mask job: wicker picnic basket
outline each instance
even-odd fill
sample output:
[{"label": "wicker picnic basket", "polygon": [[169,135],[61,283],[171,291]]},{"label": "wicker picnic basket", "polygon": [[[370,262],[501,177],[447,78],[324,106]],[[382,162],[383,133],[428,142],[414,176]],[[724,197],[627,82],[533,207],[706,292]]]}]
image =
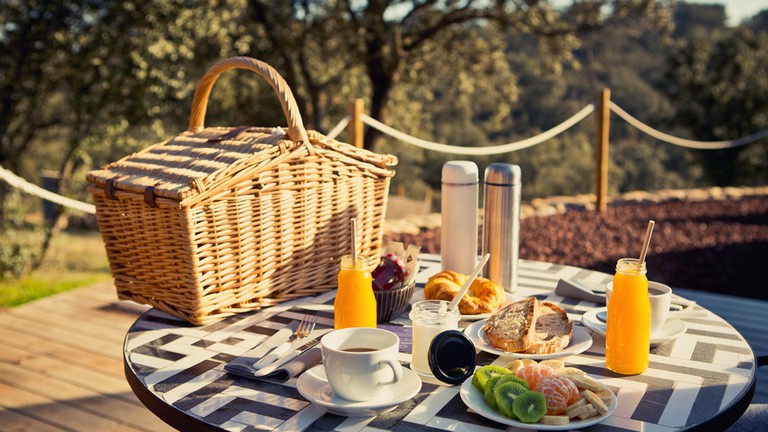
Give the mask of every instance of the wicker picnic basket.
[{"label": "wicker picnic basket", "polygon": [[[197,87],[193,101],[189,130],[87,174],[88,188],[97,208],[96,214],[119,298],[150,305],[196,324],[207,324],[225,317],[336,288],[340,257],[351,252],[350,218],[357,218],[358,253],[376,260],[380,253],[389,184],[397,159],[391,155],[381,155],[330,139],[314,131],[306,131],[290,88],[273,68],[258,60],[243,56],[222,60],[209,69]],[[279,98],[287,121],[287,128],[238,127],[203,127],[210,92],[220,73],[233,69],[249,69],[268,81]]]}]

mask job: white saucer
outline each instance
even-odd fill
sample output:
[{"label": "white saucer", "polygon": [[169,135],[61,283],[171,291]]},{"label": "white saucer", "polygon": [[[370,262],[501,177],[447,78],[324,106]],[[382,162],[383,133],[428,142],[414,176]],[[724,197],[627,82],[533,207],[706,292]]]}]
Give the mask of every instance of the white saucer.
[{"label": "white saucer", "polygon": [[473,378],[468,378],[462,385],[460,389],[460,396],[466,405],[478,414],[493,421],[521,429],[530,429],[544,431],[562,431],[579,429],[602,422],[613,414],[618,405],[618,401],[615,395],[612,394],[611,400],[608,406],[608,412],[600,416],[596,416],[583,420],[574,419],[565,425],[548,425],[540,423],[526,423],[503,416],[497,411],[490,408],[485,401],[483,394],[476,389],[471,382]]},{"label": "white saucer", "polygon": [[422,384],[421,380],[416,373],[407,368],[403,367],[403,375],[400,381],[389,386],[388,391],[384,396],[373,401],[361,402],[350,401],[337,396],[327,380],[323,365],[318,365],[306,371],[298,377],[297,388],[301,395],[311,402],[320,406],[329,413],[350,417],[372,417],[393,410],[397,405],[414,397],[420,391]]},{"label": "white saucer", "polygon": [[473,323],[466,327],[465,333],[477,348],[487,352],[501,356],[509,356],[523,359],[527,358],[532,359],[548,359],[564,357],[571,355],[578,354],[587,350],[592,344],[592,337],[588,332],[579,326],[574,326],[572,339],[569,345],[564,349],[554,353],[546,354],[537,354],[515,353],[501,350],[490,344],[485,335],[484,327],[486,320],[482,320]]},{"label": "white saucer", "polygon": [[[461,316],[461,320],[468,321],[473,321],[490,318],[491,313],[485,313],[483,314],[471,314],[473,315],[463,314]],[[410,301],[411,304],[421,301],[425,300],[424,292],[422,288],[422,290],[416,290],[413,295]],[[513,294],[505,291],[505,301],[500,308],[512,303],[514,300]]]},{"label": "white saucer", "polygon": [[[687,328],[686,324],[681,319],[667,319],[662,328],[657,334],[651,335],[650,345],[656,346],[675,339],[686,332]],[[584,313],[582,317],[582,324],[594,332],[604,336],[606,333],[606,324],[597,318],[597,314],[608,309],[604,307]]]}]

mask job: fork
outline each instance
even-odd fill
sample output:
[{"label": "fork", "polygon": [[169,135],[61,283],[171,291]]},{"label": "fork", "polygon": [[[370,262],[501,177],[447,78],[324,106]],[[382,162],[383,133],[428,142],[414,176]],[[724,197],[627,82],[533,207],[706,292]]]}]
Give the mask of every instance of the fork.
[{"label": "fork", "polygon": [[288,340],[275,347],[272,351],[253,365],[254,369],[258,370],[276,361],[281,357],[288,352],[292,345],[296,340],[308,337],[314,329],[318,318],[315,316],[304,315],[298,326]]}]

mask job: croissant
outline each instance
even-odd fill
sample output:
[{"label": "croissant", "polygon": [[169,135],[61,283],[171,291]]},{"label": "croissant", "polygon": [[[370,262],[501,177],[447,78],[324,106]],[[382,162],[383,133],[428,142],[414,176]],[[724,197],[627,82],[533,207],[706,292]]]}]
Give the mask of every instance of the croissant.
[{"label": "croissant", "polygon": [[[473,282],[466,294],[459,302],[459,312],[464,315],[470,315],[490,313],[502,306],[506,299],[506,295],[502,287],[489,279],[477,277]],[[425,285],[424,294],[426,299],[430,299],[450,301],[454,298],[467,279],[467,275],[448,270],[432,276]]]}]

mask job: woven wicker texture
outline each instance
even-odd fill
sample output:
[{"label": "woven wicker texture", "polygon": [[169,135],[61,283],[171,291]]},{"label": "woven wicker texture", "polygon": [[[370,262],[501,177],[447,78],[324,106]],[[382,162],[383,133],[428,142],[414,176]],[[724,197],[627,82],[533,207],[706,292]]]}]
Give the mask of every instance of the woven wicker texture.
[{"label": "woven wicker texture", "polygon": [[[119,297],[153,306],[197,324],[206,324],[234,314],[272,305],[293,298],[335,289],[340,256],[350,253],[349,219],[356,217],[358,229],[358,252],[373,259],[379,256],[390,179],[397,161],[394,156],[377,154],[329,139],[314,131],[305,131],[294,99],[285,81],[269,65],[254,59],[238,57],[224,60],[211,67],[197,87],[188,131],[87,174],[89,190],[97,208],[97,216]],[[207,103],[214,82],[223,71],[238,68],[253,70],[268,81],[281,101],[288,124],[287,128],[227,127],[202,127]]]}]

